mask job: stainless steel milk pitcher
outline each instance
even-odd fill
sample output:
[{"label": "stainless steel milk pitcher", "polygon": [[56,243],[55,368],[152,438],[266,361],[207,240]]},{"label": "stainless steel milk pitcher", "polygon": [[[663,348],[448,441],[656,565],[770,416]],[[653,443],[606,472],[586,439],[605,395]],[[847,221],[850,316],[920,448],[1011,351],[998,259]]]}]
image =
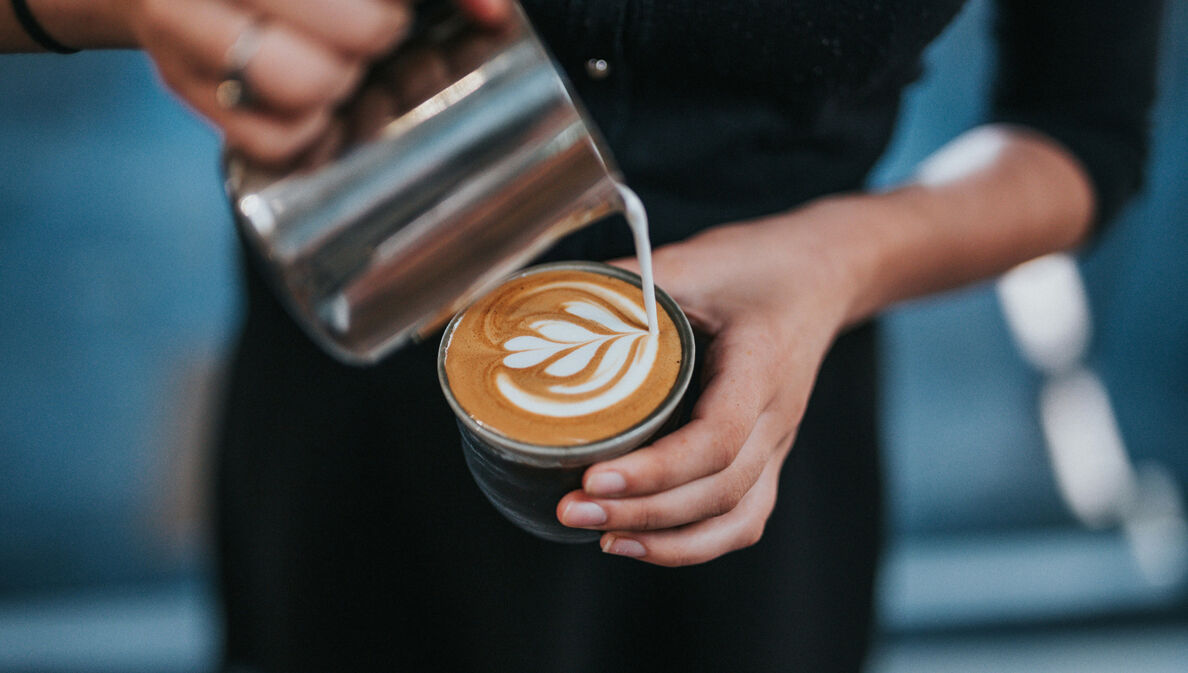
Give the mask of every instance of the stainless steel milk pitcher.
[{"label": "stainless steel milk pitcher", "polygon": [[253,252],[261,257],[281,297],[312,338],[343,362],[372,363],[410,339],[433,330],[491,284],[523,265],[561,236],[624,207],[616,189],[617,169],[566,82],[518,6],[509,25],[497,30],[477,26],[443,1],[419,4],[416,26],[408,42],[373,69],[355,97],[340,111],[342,142],[303,165],[281,171],[253,164],[231,153],[225,158],[226,186],[238,223]]}]

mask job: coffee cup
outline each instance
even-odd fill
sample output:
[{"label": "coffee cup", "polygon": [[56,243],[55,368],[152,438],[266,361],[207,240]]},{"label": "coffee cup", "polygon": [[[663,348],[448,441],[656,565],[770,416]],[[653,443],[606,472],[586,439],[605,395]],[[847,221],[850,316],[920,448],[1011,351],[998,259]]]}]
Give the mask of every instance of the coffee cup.
[{"label": "coffee cup", "polygon": [[528,532],[559,543],[597,540],[599,532],[565,527],[555,517],[557,502],[567,493],[579,488],[586,467],[626,454],[671,431],[680,421],[682,402],[692,374],[695,353],[692,329],[681,308],[660,288],[656,288],[659,330],[651,333],[644,315],[640,276],[596,261],[546,263],[515,273],[448,323],[438,352],[438,374],[444,396],[456,415],[467,465],[480,489],[502,515]]}]

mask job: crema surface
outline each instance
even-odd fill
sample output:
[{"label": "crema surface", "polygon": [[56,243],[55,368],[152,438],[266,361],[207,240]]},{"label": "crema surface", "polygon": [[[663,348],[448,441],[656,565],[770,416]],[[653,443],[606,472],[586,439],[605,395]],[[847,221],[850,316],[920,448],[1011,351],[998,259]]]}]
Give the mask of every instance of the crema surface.
[{"label": "crema surface", "polygon": [[649,334],[641,289],[622,280],[594,272],[568,269],[543,271],[508,281],[468,309],[453,331],[446,348],[445,366],[448,383],[456,400],[476,422],[510,438],[541,445],[564,446],[584,444],[613,436],[641,422],[664,401],[676,380],[682,357],[679,335],[669,314],[659,310],[659,334]]}]

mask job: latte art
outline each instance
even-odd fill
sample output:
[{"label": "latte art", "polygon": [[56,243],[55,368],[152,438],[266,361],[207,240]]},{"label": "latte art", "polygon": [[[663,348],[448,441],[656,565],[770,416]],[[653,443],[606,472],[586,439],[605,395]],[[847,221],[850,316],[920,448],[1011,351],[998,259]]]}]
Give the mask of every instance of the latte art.
[{"label": "latte art", "polygon": [[[657,338],[646,329],[630,326],[605,307],[587,300],[563,302],[563,311],[574,316],[574,320],[545,319],[530,323],[529,327],[540,336],[515,336],[504,343],[503,348],[514,352],[503,359],[503,364],[512,369],[526,369],[550,360],[544,374],[573,381],[548,386],[549,396],[536,395],[524,389],[505,371],[496,375],[496,388],[512,405],[530,412],[552,417],[569,417],[585,415],[608,409],[636,392],[646,380],[656,360]],[[593,296],[632,309],[636,308],[620,295],[608,292],[591,283],[575,282],[568,284],[570,289],[590,292]],[[586,392],[604,391],[592,397],[585,397]]]},{"label": "latte art", "polygon": [[479,423],[512,438],[539,444],[566,445],[586,443],[616,434],[641,421],[665,399],[675,380],[680,363],[680,342],[671,318],[661,311],[657,333],[649,332],[641,289],[619,279],[587,271],[557,270],[534,274],[506,283],[467,311],[452,334],[446,353],[446,371],[454,396],[469,415]]}]

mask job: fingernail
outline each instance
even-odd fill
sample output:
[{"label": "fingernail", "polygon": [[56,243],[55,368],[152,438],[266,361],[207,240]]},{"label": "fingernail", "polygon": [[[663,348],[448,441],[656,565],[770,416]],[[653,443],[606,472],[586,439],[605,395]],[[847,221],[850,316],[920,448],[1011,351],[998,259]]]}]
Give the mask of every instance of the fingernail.
[{"label": "fingernail", "polygon": [[580,527],[600,525],[607,521],[607,514],[598,504],[591,502],[574,502],[567,505],[562,514],[562,522],[569,526]]},{"label": "fingernail", "polygon": [[625,556],[635,558],[640,558],[646,555],[646,550],[642,544],[635,540],[610,536],[609,535],[602,547],[602,551],[606,553]]},{"label": "fingernail", "polygon": [[625,479],[621,473],[610,471],[605,472],[600,472],[590,475],[586,481],[585,490],[588,494],[596,496],[608,496],[617,494],[623,492],[627,486]]}]

